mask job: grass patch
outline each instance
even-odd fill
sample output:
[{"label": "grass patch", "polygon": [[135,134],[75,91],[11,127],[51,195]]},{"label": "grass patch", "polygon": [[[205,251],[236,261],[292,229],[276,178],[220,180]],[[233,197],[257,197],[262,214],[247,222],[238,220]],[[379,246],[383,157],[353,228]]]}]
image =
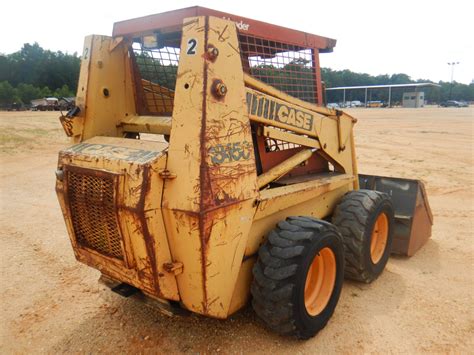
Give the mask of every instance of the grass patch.
[{"label": "grass patch", "polygon": [[30,128],[18,129],[11,127],[3,127],[0,132],[0,152],[11,153],[27,150],[30,150],[48,143],[57,143],[59,133],[61,133],[59,129],[50,130],[41,128]]}]

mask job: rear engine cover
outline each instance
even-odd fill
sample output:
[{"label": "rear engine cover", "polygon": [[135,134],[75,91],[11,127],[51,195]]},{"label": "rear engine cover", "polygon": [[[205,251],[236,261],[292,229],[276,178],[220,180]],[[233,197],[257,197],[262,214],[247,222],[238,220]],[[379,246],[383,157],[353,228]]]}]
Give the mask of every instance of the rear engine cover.
[{"label": "rear engine cover", "polygon": [[95,137],[61,151],[59,157],[56,189],[76,258],[80,261],[97,269],[115,280],[128,283],[153,296],[179,301],[178,291],[174,274],[166,271],[165,266],[172,262],[162,216],[161,209],[163,182],[159,174],[166,166],[166,143],[106,137]]}]

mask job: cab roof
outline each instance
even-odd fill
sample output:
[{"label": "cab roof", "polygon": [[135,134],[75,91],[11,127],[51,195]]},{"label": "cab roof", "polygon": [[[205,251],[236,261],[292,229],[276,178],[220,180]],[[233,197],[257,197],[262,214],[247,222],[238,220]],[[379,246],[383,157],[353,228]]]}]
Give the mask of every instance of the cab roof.
[{"label": "cab roof", "polygon": [[255,20],[199,6],[195,6],[137,18],[114,23],[113,31],[113,37],[133,37],[141,34],[153,32],[162,29],[173,29],[179,31],[185,18],[200,16],[211,16],[229,19],[235,22],[240,33],[255,36],[269,40],[281,42],[303,47],[316,49],[321,53],[332,52],[337,40],[324,37]]}]

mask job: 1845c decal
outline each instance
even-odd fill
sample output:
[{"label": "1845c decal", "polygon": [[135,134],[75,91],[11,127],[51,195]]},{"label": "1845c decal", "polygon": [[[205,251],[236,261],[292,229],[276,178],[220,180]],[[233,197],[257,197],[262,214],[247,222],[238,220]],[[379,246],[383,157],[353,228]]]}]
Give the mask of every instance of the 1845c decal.
[{"label": "1845c decal", "polygon": [[239,142],[224,144],[220,144],[210,147],[208,151],[210,157],[213,164],[222,164],[228,162],[232,162],[250,159],[252,146],[250,142],[244,141]]}]

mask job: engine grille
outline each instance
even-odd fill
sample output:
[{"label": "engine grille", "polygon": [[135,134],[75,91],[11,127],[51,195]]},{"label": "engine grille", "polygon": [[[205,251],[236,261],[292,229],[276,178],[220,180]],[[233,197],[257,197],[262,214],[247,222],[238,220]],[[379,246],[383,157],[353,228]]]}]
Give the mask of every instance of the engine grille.
[{"label": "engine grille", "polygon": [[68,171],[67,180],[68,184],[67,188],[69,204],[74,232],[77,243],[105,255],[123,260],[123,251],[115,211],[115,178],[112,176],[98,176]]}]

